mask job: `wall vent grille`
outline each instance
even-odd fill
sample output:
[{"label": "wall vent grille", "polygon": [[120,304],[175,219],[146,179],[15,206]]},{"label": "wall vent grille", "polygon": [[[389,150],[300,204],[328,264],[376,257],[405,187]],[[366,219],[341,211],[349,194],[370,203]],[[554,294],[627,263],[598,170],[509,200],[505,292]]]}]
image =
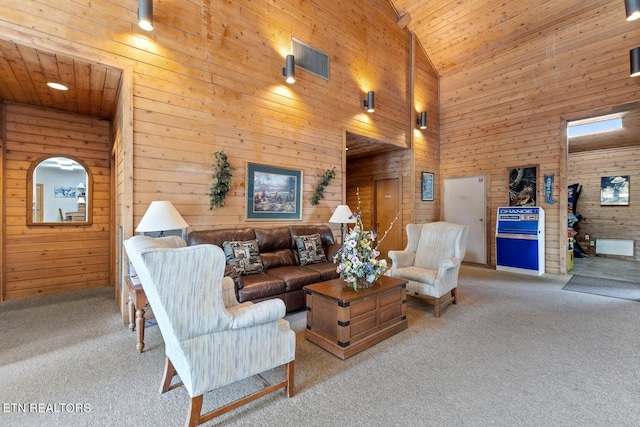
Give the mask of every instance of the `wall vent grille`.
[{"label": "wall vent grille", "polygon": [[329,80],[329,57],[325,54],[296,39],[292,39],[292,53],[295,57],[295,66],[303,69],[324,79]]}]

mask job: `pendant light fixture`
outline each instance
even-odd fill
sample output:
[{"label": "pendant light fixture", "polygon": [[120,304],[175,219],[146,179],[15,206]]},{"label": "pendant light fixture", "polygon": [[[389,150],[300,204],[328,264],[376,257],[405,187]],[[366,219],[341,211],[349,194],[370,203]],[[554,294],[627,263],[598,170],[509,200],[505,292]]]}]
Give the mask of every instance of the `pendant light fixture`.
[{"label": "pendant light fixture", "polygon": [[138,17],[138,23],[139,27],[146,31],[153,31],[153,0],[139,0]]},{"label": "pendant light fixture", "polygon": [[640,76],[640,47],[637,47],[631,50],[630,51],[630,77],[636,77]]},{"label": "pendant light fixture", "polygon": [[640,18],[640,0],[625,0],[625,9],[627,18],[625,19],[628,21],[632,21],[637,19]]}]

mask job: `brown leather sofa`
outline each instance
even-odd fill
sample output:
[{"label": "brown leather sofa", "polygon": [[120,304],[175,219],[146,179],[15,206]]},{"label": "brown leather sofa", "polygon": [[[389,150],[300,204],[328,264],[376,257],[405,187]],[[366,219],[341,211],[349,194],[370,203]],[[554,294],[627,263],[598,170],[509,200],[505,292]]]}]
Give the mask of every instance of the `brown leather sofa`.
[{"label": "brown leather sofa", "polygon": [[[252,274],[239,274],[234,267],[228,266],[224,274],[232,277],[236,285],[236,292],[239,303],[247,301],[257,302],[268,299],[279,298],[285,302],[287,312],[299,310],[306,306],[303,286],[340,277],[332,258],[342,246],[335,243],[331,229],[324,225],[294,225],[274,228],[246,228],[203,230],[193,231],[188,234],[187,245],[212,244],[222,247],[224,242],[243,242],[257,240],[263,272]],[[297,245],[294,240],[294,236],[306,236],[315,234],[319,234],[327,261],[312,263],[301,266]]]}]

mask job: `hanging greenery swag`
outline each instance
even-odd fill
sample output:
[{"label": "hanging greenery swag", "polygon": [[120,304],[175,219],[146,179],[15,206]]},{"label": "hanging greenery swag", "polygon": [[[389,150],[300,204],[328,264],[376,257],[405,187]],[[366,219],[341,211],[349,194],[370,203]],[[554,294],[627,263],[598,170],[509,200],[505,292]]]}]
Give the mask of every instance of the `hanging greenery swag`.
[{"label": "hanging greenery swag", "polygon": [[336,177],[336,171],[334,166],[332,169],[327,169],[324,173],[322,177],[322,181],[318,184],[314,192],[311,202],[312,205],[318,205],[320,200],[324,197],[324,190],[330,183],[332,179]]},{"label": "hanging greenery swag", "polygon": [[225,199],[232,186],[232,171],[236,169],[228,162],[226,153],[223,151],[218,151],[214,153],[215,161],[212,165],[214,171],[212,177],[212,181],[208,195],[210,196],[210,210],[212,210],[216,207],[223,207]]}]

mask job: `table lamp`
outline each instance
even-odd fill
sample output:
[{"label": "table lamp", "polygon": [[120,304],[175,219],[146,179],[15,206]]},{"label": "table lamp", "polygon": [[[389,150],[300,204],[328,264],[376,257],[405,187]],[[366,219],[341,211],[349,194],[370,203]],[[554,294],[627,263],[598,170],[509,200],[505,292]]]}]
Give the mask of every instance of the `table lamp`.
[{"label": "table lamp", "polygon": [[355,223],[356,221],[350,208],[346,205],[338,205],[334,212],[329,220],[330,223],[341,223],[341,243],[344,243],[344,223]]},{"label": "table lamp", "polygon": [[188,225],[170,201],[153,201],[148,208],[140,222],[135,230],[137,232],[145,233],[146,232],[160,232],[160,237],[163,237],[166,230],[184,229],[188,227]]}]

